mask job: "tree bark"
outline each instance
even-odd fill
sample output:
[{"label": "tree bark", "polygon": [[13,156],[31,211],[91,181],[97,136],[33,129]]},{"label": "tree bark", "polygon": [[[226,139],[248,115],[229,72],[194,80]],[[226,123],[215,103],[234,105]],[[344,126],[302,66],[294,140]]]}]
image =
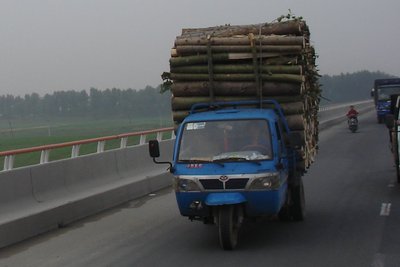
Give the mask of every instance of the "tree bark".
[{"label": "tree bark", "polygon": [[[189,110],[194,104],[198,103],[221,102],[232,102],[252,100],[258,100],[256,96],[252,97],[238,96],[234,97],[216,97],[214,100],[209,97],[172,97],[171,102],[172,109],[175,111],[178,110]],[[300,102],[302,101],[301,97],[297,96],[277,96],[263,99],[270,100],[275,100],[282,105],[286,103]]]},{"label": "tree bark", "polygon": [[[305,77],[301,75],[285,74],[261,74],[260,76],[263,81],[275,81],[297,83],[302,83],[305,79]],[[235,74],[213,74],[214,81],[252,81],[256,79],[256,74],[242,74],[237,73]],[[208,74],[191,74],[171,73],[171,79],[175,81],[209,81],[210,78]]]},{"label": "tree bark", "polygon": [[[220,37],[212,37],[209,41],[206,36],[194,37],[184,38],[186,37],[177,37],[175,43],[175,47],[179,46],[183,46],[202,45],[206,45],[209,43],[212,45],[248,45],[251,43],[248,36],[244,36]],[[276,35],[272,36],[266,36],[264,35],[260,36],[256,35],[254,40],[257,45],[299,45],[303,47],[305,46],[306,41],[305,37],[301,36],[280,36]]]},{"label": "tree bark", "polygon": [[[255,96],[257,92],[257,87],[255,82],[213,82],[215,96]],[[276,82],[264,82],[262,86],[262,93],[264,97],[271,96],[277,96],[300,95],[304,93],[305,89],[303,85],[298,83]],[[209,91],[210,85],[208,81],[200,82],[181,82],[177,81],[172,84],[171,88],[173,95],[177,97],[184,96],[209,96]]]},{"label": "tree bark", "polygon": [[[302,46],[298,45],[266,45],[262,46],[256,45],[255,47],[257,52],[261,53],[274,52],[283,53],[300,54],[302,50]],[[178,56],[192,55],[201,54],[207,54],[208,46],[177,46],[171,50],[171,56],[175,57]],[[210,48],[212,53],[252,53],[252,46],[248,45],[233,45],[227,46],[211,46]]]},{"label": "tree bark", "polygon": [[192,37],[205,36],[210,35],[214,37],[229,37],[237,35],[247,35],[251,33],[255,35],[261,34],[262,35],[294,35],[298,36],[309,35],[308,28],[304,21],[298,20],[289,20],[291,21],[280,22],[267,24],[267,23],[251,25],[221,26],[205,28],[183,29],[181,37]]},{"label": "tree bark", "polygon": [[[170,66],[173,67],[193,65],[200,64],[208,64],[208,55],[191,55],[193,56],[175,57],[170,57]],[[212,54],[212,59],[213,63],[224,62],[239,60],[253,59],[254,55],[251,53],[220,53],[218,54]],[[292,53],[288,52],[281,53],[277,52],[267,52],[265,53],[260,53],[255,56],[259,59],[259,58],[270,60],[270,58],[274,59],[275,58],[280,58],[284,57],[286,58],[294,56]]]},{"label": "tree bark", "polygon": [[[213,73],[215,74],[252,73],[254,72],[254,66],[250,64],[227,64],[223,65],[213,65]],[[302,75],[302,66],[296,65],[274,65],[272,66],[268,65],[264,65],[260,67],[263,73],[270,74],[293,74]],[[192,66],[172,67],[171,70],[172,73],[200,74],[208,74],[209,71],[208,66],[202,65],[194,65]]]}]

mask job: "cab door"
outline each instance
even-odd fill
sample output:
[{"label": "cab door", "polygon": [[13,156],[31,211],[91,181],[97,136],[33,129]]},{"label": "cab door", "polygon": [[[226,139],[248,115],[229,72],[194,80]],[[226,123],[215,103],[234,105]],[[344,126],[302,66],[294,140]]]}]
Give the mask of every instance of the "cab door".
[{"label": "cab door", "polygon": [[281,180],[282,178],[285,182],[287,180],[288,174],[289,164],[288,159],[288,155],[283,136],[281,124],[279,121],[275,121],[275,126],[274,128],[276,132],[277,143],[275,147],[276,151],[277,152],[273,154],[276,156],[276,166],[279,171],[281,175]]}]

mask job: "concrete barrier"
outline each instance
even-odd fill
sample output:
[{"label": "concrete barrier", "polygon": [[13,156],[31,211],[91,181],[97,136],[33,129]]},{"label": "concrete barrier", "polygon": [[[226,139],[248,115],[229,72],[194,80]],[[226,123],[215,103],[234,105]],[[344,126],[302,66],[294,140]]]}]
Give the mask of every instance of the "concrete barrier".
[{"label": "concrete barrier", "polygon": [[[170,174],[166,172],[168,165],[156,165],[148,155],[147,145],[109,151],[100,154],[84,156],[77,158],[64,160],[2,172],[0,174],[0,248],[62,226],[77,220],[169,186],[172,180]],[[161,160],[168,161],[172,152],[173,140],[161,142],[162,156]]]}]

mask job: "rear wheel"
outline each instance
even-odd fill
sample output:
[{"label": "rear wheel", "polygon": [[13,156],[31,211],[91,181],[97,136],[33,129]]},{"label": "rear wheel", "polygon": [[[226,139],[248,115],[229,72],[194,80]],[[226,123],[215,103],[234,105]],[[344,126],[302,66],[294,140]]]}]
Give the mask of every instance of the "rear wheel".
[{"label": "rear wheel", "polygon": [[301,178],[299,178],[299,184],[292,187],[291,190],[292,203],[291,208],[291,214],[294,220],[297,221],[303,221],[305,217],[305,201],[304,188],[303,183]]},{"label": "rear wheel", "polygon": [[221,247],[225,250],[231,250],[235,248],[237,244],[240,225],[238,213],[238,207],[233,205],[228,205],[219,207],[218,218],[219,238]]}]

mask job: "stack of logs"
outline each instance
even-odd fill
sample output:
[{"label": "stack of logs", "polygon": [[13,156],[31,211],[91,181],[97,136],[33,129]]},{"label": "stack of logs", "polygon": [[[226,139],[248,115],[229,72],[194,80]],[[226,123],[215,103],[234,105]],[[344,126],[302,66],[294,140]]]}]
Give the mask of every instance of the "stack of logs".
[{"label": "stack of logs", "polygon": [[170,73],[163,73],[164,85],[170,87],[173,95],[172,100],[173,118],[176,125],[180,123],[188,114],[191,107],[194,103],[270,99],[277,100],[281,105],[288,122],[290,130],[300,132],[305,143],[300,152],[303,159],[299,167],[304,170],[309,167],[316,153],[318,137],[318,120],[317,116],[320,94],[318,75],[315,64],[316,54],[310,43],[310,35],[308,27],[302,19],[292,19],[281,22],[253,25],[232,26],[228,25],[215,27],[194,29],[182,29],[182,35],[177,37],[171,53],[170,66]]}]

